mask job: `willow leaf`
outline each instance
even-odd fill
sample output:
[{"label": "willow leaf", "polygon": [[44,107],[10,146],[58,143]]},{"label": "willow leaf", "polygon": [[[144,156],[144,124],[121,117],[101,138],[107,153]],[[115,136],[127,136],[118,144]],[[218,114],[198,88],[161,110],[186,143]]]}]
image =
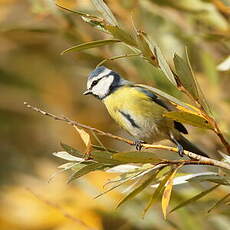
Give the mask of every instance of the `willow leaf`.
[{"label": "willow leaf", "polygon": [[181,83],[186,90],[188,90],[195,100],[198,101],[199,95],[198,96],[198,91],[194,77],[194,76],[190,68],[188,63],[179,56],[176,53],[173,60],[177,75]]},{"label": "willow leaf", "polygon": [[145,40],[152,52],[153,53],[155,54],[157,61],[158,64],[160,68],[171,83],[175,86],[177,86],[176,79],[175,81],[174,75],[171,70],[161,51],[156,42],[152,40],[149,36],[145,35],[144,34],[144,38]]},{"label": "willow leaf", "polygon": [[184,123],[197,127],[207,129],[213,129],[213,128],[207,120],[202,116],[201,115],[188,112],[176,111],[171,111],[173,112],[168,112],[164,114],[164,116],[172,119],[179,122]]},{"label": "willow leaf", "polygon": [[113,14],[109,8],[104,2],[103,0],[91,0],[95,7],[102,15],[107,22],[114,26],[118,26],[118,23],[116,19]]},{"label": "willow leaf", "polygon": [[189,199],[184,201],[171,210],[170,213],[174,212],[176,210],[185,206],[198,200],[205,196],[211,192],[218,187],[219,187],[219,183],[218,185],[216,185],[204,191]]},{"label": "willow leaf", "polygon": [[170,174],[169,179],[168,177],[167,185],[165,187],[162,197],[162,210],[164,218],[166,219],[167,214],[167,210],[171,196],[171,193],[173,185],[173,181],[178,169],[183,165],[181,165],[177,166],[175,169],[174,168]]},{"label": "willow leaf", "polygon": [[101,169],[105,166],[103,163],[92,163],[88,165],[83,166],[85,167],[80,168],[80,170],[76,171],[72,174],[68,180],[68,183],[72,182],[72,181],[81,177],[93,171]]},{"label": "willow leaf", "polygon": [[117,208],[119,207],[127,201],[131,199],[136,196],[141,192],[149,185],[151,184],[151,183],[154,179],[157,172],[152,172],[144,176],[144,178],[141,178],[138,183],[137,187],[125,197],[121,200],[117,206]]},{"label": "willow leaf", "polygon": [[63,143],[60,143],[61,147],[67,152],[72,155],[74,155],[74,156],[83,158],[84,156],[84,154],[83,154],[79,151],[68,145]]},{"label": "willow leaf", "polygon": [[169,179],[171,175],[172,172],[169,172],[168,175],[167,175],[163,178],[158,186],[155,190],[148,204],[144,210],[144,211],[143,215],[144,217],[147,212],[159,198],[163,191],[165,187],[165,185]]},{"label": "willow leaf", "polygon": [[93,41],[85,43],[80,44],[75,46],[73,46],[63,51],[62,51],[61,55],[62,55],[68,52],[73,51],[80,51],[93,48],[99,47],[112,44],[119,42],[121,41],[117,39],[109,39],[107,40],[101,40]]},{"label": "willow leaf", "polygon": [[112,158],[119,161],[123,163],[157,163],[161,161],[163,159],[158,158],[156,155],[156,154],[148,152],[140,152],[134,151],[136,152],[122,152],[113,154]]}]

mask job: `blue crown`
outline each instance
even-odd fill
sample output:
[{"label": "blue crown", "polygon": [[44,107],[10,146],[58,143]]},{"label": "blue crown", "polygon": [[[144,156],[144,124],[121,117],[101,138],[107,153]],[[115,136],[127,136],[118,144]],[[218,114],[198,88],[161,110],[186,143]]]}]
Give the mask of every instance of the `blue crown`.
[{"label": "blue crown", "polygon": [[94,71],[91,72],[88,78],[91,79],[97,76],[101,73],[106,69],[107,69],[107,68],[103,66],[101,66],[97,67]]}]

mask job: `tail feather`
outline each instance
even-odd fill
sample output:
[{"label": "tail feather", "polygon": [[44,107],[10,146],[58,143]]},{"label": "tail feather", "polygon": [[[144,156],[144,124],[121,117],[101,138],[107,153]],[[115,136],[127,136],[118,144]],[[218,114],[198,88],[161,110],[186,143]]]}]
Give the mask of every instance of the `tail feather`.
[{"label": "tail feather", "polygon": [[207,157],[209,158],[210,157],[196,146],[193,144],[183,136],[181,135],[176,139],[177,141],[177,143],[178,141],[181,146],[182,144],[182,146],[185,150],[190,151],[197,154],[202,156]]}]

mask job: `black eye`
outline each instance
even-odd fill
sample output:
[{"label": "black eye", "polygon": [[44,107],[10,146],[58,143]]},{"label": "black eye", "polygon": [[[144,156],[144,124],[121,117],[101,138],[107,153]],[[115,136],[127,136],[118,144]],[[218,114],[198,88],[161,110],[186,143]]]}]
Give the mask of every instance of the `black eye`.
[{"label": "black eye", "polygon": [[91,89],[93,87],[98,83],[99,79],[98,80],[94,80],[91,85]]}]

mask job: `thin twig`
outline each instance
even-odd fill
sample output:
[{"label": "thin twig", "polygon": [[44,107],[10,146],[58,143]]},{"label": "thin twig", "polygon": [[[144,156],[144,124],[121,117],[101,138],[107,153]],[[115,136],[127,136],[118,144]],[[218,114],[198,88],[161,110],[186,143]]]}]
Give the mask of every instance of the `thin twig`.
[{"label": "thin twig", "polygon": [[[86,129],[93,131],[99,134],[100,135],[107,136],[114,139],[124,142],[130,145],[135,145],[135,142],[132,141],[128,139],[118,136],[112,134],[107,132],[104,132],[100,130],[78,122],[71,120],[68,118],[64,116],[58,116],[42,110],[39,108],[32,106],[26,102],[24,102],[24,103],[26,107],[44,115],[48,116],[56,120],[63,121],[73,126],[77,126]],[[230,170],[230,164],[216,160],[202,156],[186,150],[184,150],[183,154],[199,162],[196,163],[199,164],[214,166],[224,168]],[[160,145],[146,144],[142,144],[142,147],[146,149],[153,149],[166,150],[178,153],[178,149],[174,147]]]}]

